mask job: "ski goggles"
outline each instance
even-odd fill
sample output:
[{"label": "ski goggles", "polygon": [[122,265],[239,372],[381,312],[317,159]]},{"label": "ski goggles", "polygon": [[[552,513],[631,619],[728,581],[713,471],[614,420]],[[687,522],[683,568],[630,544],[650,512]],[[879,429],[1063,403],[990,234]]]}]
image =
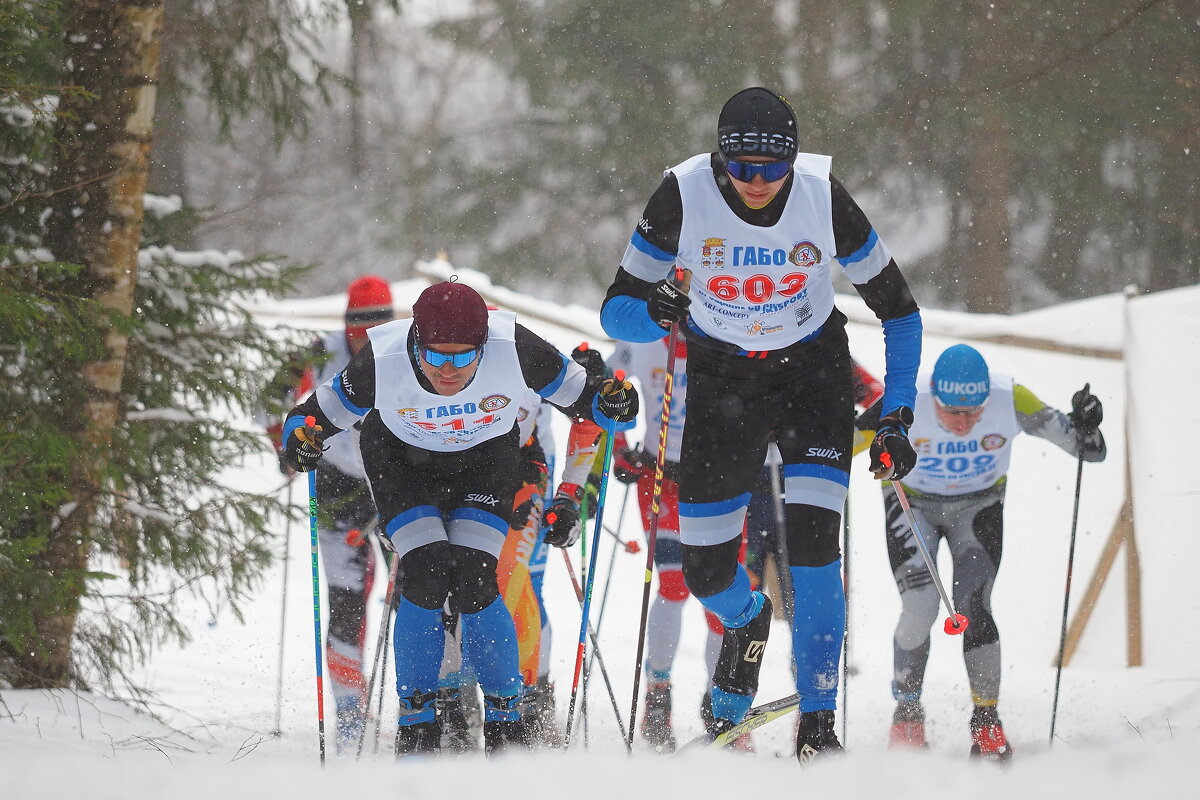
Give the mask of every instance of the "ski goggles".
[{"label": "ski goggles", "polygon": [[987,400],[980,404],[971,406],[960,406],[948,405],[935,396],[934,399],[936,405],[941,412],[951,416],[974,416],[982,413],[986,406]]},{"label": "ski goggles", "polygon": [[419,351],[421,359],[434,368],[438,368],[449,362],[455,368],[461,369],[473,363],[479,355],[481,348],[479,347],[461,353],[451,354],[440,353],[424,347],[420,347]]},{"label": "ski goggles", "polygon": [[728,160],[726,164],[726,170],[730,177],[742,182],[751,182],[755,176],[760,176],[768,183],[777,181],[787,176],[792,169],[792,165],[787,161],[747,162]]}]

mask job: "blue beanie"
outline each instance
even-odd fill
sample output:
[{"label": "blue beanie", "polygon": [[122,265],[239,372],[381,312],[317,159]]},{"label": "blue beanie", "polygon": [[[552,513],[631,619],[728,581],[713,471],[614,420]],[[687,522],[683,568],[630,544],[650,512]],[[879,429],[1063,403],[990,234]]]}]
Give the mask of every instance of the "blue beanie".
[{"label": "blue beanie", "polygon": [[966,407],[982,405],[988,398],[990,391],[990,378],[987,364],[978,351],[964,343],[948,347],[939,357],[934,367],[931,383],[933,395],[944,405]]}]

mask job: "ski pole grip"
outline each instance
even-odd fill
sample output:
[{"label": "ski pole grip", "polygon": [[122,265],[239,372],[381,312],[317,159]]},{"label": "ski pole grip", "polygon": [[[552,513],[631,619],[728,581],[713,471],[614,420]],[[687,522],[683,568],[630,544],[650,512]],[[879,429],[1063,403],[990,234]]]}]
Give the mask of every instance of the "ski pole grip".
[{"label": "ski pole grip", "polygon": [[315,426],[317,422],[316,418],[312,415],[308,415],[305,419],[305,425],[310,428]]}]

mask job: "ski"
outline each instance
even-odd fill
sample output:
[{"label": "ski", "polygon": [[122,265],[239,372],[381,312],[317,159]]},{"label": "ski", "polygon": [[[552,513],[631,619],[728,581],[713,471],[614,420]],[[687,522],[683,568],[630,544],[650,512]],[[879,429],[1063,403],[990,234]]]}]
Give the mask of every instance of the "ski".
[{"label": "ski", "polygon": [[702,734],[690,741],[679,750],[681,751],[703,748],[724,748],[742,735],[793,712],[798,709],[800,699],[798,693],[751,708],[741,722],[721,732],[714,737],[707,733]]}]

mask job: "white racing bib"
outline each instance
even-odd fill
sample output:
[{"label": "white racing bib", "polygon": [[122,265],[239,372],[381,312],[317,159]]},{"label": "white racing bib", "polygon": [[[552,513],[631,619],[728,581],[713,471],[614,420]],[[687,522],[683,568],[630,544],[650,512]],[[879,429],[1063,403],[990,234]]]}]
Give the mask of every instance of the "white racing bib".
[{"label": "white racing bib", "polygon": [[832,222],[829,156],[801,153],[795,163],[793,184],[779,222],[769,228],[744,223],[729,209],[714,180],[709,154],[698,155],[671,169],[678,181],[684,211],[676,263],[692,271],[690,314],[698,327],[711,337],[736,345],[749,352],[784,348],[817,331],[835,307],[830,267],[836,251]]},{"label": "white racing bib", "polygon": [[901,481],[904,485],[922,493],[949,496],[963,495],[989,488],[1002,478],[1009,469],[1012,441],[1021,431],[1014,407],[1012,378],[992,372],[990,397],[981,418],[965,436],[954,436],[939,424],[936,417],[935,401],[930,393],[930,375],[923,375],[917,379],[918,392],[910,438],[917,455],[917,466]]},{"label": "white racing bib", "polygon": [[515,346],[515,316],[509,312],[489,311],[489,337],[483,348],[475,377],[463,390],[452,396],[442,396],[424,389],[418,381],[407,347],[411,319],[398,320],[368,329],[375,356],[375,405],[384,423],[398,439],[423,449],[440,452],[457,452],[508,433],[517,422],[520,403],[526,390]]}]

